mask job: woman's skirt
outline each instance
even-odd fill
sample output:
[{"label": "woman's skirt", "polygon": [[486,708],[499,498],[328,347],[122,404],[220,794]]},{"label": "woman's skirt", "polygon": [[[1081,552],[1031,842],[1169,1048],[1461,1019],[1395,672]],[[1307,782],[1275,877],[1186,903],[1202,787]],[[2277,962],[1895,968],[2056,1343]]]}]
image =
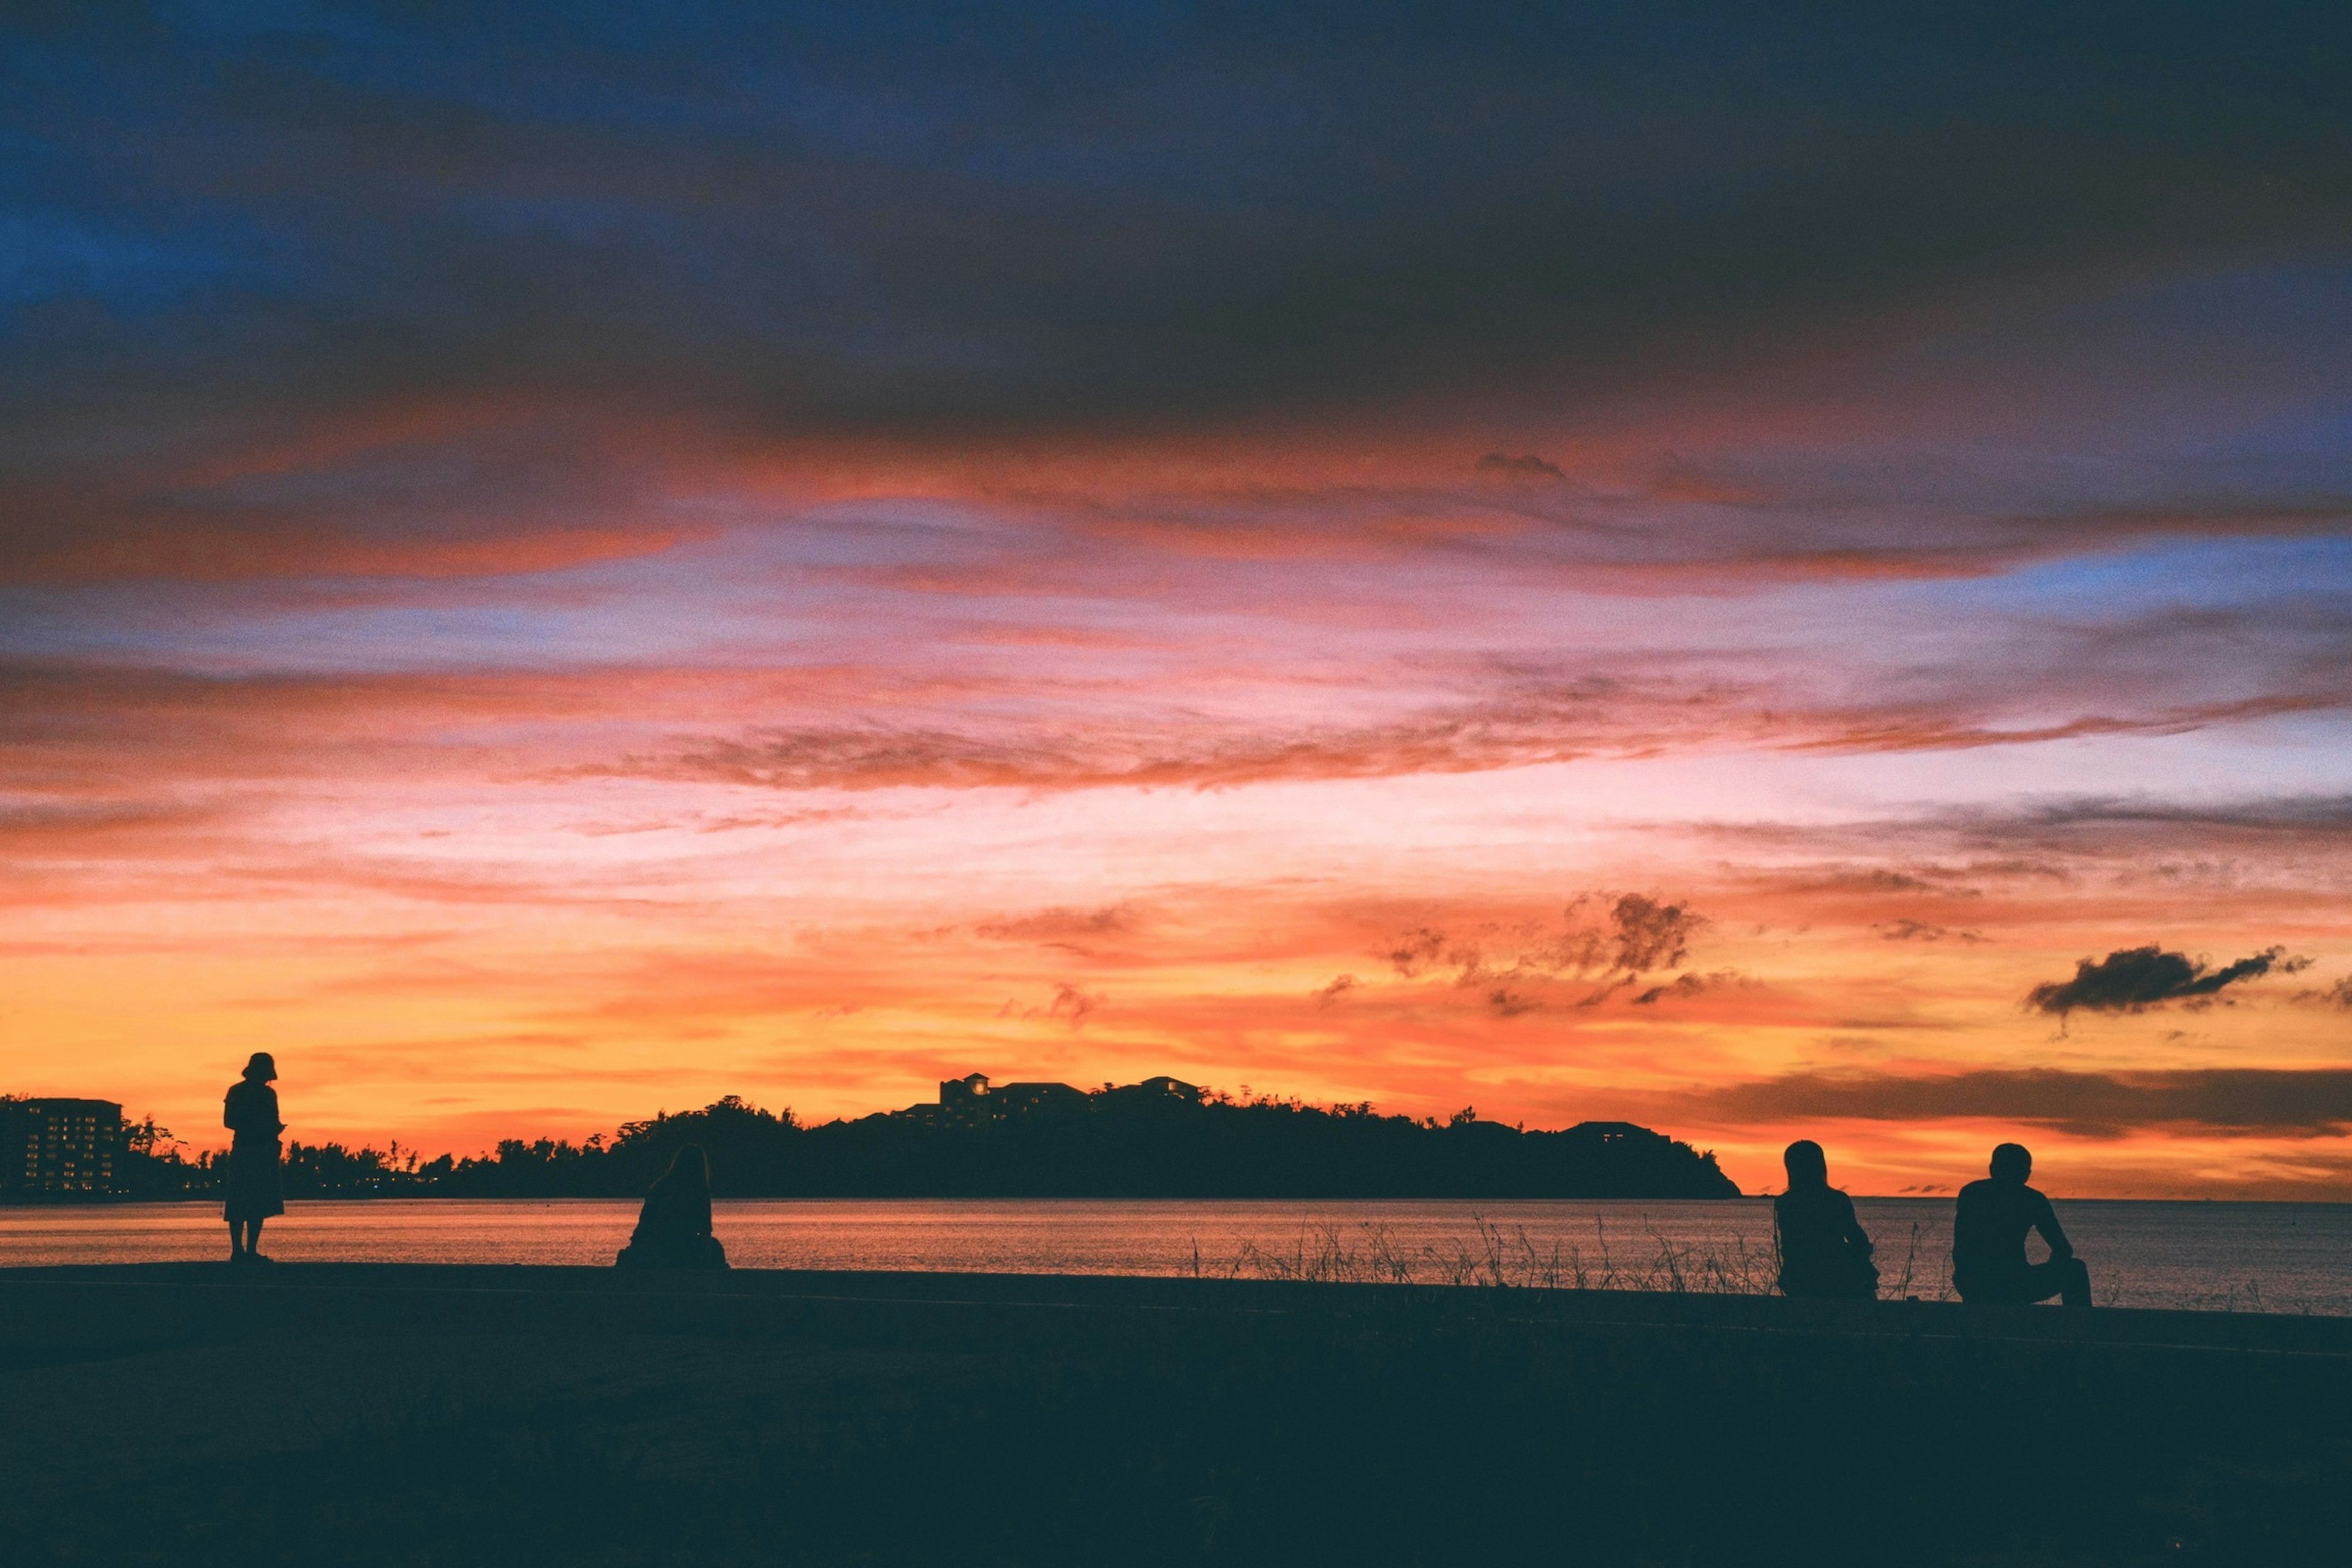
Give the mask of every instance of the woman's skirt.
[{"label": "woman's skirt", "polygon": [[284,1214],[278,1140],[236,1140],[231,1148],[224,1217],[231,1224],[257,1221]]}]

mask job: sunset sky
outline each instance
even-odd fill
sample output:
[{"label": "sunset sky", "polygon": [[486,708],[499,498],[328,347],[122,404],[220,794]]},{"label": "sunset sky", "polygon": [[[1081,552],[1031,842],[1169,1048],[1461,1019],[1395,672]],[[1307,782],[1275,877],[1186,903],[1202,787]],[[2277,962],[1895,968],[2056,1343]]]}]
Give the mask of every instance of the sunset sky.
[{"label": "sunset sky", "polygon": [[1948,1192],[2012,1137],[2066,1194],[2352,1197],[2352,15],[2340,5],[1758,8],[1200,7],[191,5],[13,7],[0,35],[0,1090],[104,1096],[213,1147],[222,1090],[253,1048],[277,1053],[289,1134],[476,1152],[501,1135],[583,1134],[731,1092],[815,1120],[929,1100],[941,1076],[1196,1083],[1549,1127],[1622,1116],[1714,1149],[1745,1189],[1778,1186],[1780,1146],[1810,1134],[1855,1192]]}]

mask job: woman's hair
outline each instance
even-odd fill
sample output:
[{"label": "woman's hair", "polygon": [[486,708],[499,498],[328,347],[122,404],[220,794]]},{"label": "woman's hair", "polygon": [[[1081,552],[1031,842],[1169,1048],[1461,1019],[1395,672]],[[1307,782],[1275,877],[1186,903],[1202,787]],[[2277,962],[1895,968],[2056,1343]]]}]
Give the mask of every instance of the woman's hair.
[{"label": "woman's hair", "polygon": [[685,1182],[707,1191],[710,1183],[709,1163],[703,1149],[697,1143],[687,1143],[677,1150],[663,1180]]},{"label": "woman's hair", "polygon": [[1800,1140],[1789,1145],[1784,1152],[1784,1166],[1791,1187],[1801,1185],[1825,1185],[1827,1182],[1825,1152],[1819,1143],[1811,1140]]},{"label": "woman's hair", "polygon": [[265,1081],[273,1079],[278,1075],[272,1057],[268,1052],[257,1052],[252,1054],[241,1076],[249,1080]]}]

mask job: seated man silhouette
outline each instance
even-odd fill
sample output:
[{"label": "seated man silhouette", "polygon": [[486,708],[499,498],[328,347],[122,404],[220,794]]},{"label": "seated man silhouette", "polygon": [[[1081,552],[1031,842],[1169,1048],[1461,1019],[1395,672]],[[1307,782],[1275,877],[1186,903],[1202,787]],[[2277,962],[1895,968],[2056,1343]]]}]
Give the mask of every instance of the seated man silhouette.
[{"label": "seated man silhouette", "polygon": [[[2086,1267],[2075,1257],[2046,1196],[2025,1184],[2032,1172],[2032,1155],[2022,1145],[2003,1142],[1992,1152],[1989,1178],[1969,1183],[1958,1194],[1953,1242],[1954,1284],[1965,1303],[2028,1305],[2059,1296],[2069,1308],[2089,1308],[2091,1300]],[[2025,1244],[2028,1232],[2038,1230],[2051,1251],[2048,1260],[2038,1264],[2028,1261]]]},{"label": "seated man silhouette", "polygon": [[1789,1185],[1774,1201],[1774,1221],[1780,1258],[1779,1287],[1783,1295],[1795,1298],[1875,1300],[1878,1272],[1872,1261],[1873,1243],[1858,1223],[1849,1195],[1828,1184],[1824,1151],[1816,1142],[1800,1139],[1783,1152]]},{"label": "seated man silhouette", "polygon": [[729,1267],[722,1245],[713,1237],[709,1167],[701,1147],[689,1143],[679,1148],[667,1171],[650,1189],[631,1240],[615,1259],[621,1268],[724,1269]]}]

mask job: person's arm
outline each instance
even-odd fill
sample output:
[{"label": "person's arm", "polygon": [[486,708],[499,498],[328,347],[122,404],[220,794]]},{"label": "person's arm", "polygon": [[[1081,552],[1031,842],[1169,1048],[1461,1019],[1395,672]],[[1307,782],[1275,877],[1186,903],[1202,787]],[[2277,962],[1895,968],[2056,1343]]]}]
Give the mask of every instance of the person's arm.
[{"label": "person's arm", "polygon": [[2038,1230],[2050,1248],[2052,1261],[2070,1259],[2073,1254],[2071,1246],[2054,1214],[2054,1210],[2046,1196],[2037,1192],[2034,1195],[2034,1207],[2032,1228]]},{"label": "person's arm", "polygon": [[641,1204],[639,1215],[633,1233],[633,1239],[637,1237],[657,1236],[663,1227],[667,1194],[662,1184],[657,1181],[651,1188]]},{"label": "person's arm", "polygon": [[1864,1258],[1870,1258],[1874,1252],[1874,1246],[1866,1232],[1860,1226],[1849,1195],[1840,1193],[1843,1212],[1843,1235],[1846,1241]]}]

